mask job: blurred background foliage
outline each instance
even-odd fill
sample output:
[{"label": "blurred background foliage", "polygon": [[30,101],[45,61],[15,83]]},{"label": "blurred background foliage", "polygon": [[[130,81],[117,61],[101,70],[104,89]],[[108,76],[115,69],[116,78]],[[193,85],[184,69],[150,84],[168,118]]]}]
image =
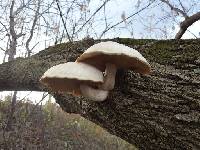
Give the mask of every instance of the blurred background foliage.
[{"label": "blurred background foliage", "polygon": [[0,149],[37,149],[61,150],[65,149],[70,150],[135,150],[136,148],[132,145],[121,139],[115,136],[110,134],[100,127],[76,114],[68,114],[61,109],[56,103],[51,103],[51,96],[49,99],[44,105],[39,104],[34,104],[28,99],[24,99],[20,101],[16,104],[16,109],[12,119],[13,119],[12,126],[7,130],[7,123],[9,118],[9,114],[11,99],[12,96],[7,96],[2,100],[0,100]]}]

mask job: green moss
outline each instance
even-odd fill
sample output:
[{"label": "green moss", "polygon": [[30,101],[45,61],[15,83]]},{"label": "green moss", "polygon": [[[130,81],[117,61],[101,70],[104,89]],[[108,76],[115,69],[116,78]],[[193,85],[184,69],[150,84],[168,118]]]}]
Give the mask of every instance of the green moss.
[{"label": "green moss", "polygon": [[165,40],[167,41],[161,40],[161,41],[157,41],[153,43],[150,47],[146,48],[145,49],[143,53],[148,60],[156,62],[162,64],[175,65],[176,67],[180,67],[180,65],[193,64],[194,64],[194,61],[198,59],[200,56],[200,48],[199,50],[200,44],[200,40],[198,43],[197,40]]},{"label": "green moss", "polygon": [[59,44],[55,46],[51,46],[42,51],[41,51],[37,54],[33,56],[39,57],[38,56],[44,57],[42,56],[44,55],[51,55],[53,53],[58,53],[64,50],[65,48],[66,50],[69,46],[69,43],[61,43],[63,44]]},{"label": "green moss", "polygon": [[147,44],[155,41],[157,40],[149,39],[137,39],[123,38],[117,38],[113,40],[122,44],[135,46],[134,45],[140,46],[138,45],[147,45]]},{"label": "green moss", "polygon": [[[103,41],[112,40],[135,48],[141,52],[147,60],[151,62],[151,61],[156,62],[160,64],[167,65],[172,65],[172,64],[179,68],[189,63],[194,64],[195,60],[199,59],[200,55],[200,40],[164,40],[144,39],[140,39],[120,38],[117,38],[113,39],[105,39],[101,41]],[[54,60],[53,61],[66,59],[64,58],[69,56],[68,55],[69,51],[70,53],[70,58],[73,54],[75,59],[77,57],[83,52],[81,51],[87,48],[92,45],[90,44],[86,44],[85,45],[83,41],[78,42],[73,43],[75,44],[70,43],[66,43],[55,45],[57,46],[52,46],[40,52],[33,57],[36,57],[48,59],[49,55],[54,55]]]}]

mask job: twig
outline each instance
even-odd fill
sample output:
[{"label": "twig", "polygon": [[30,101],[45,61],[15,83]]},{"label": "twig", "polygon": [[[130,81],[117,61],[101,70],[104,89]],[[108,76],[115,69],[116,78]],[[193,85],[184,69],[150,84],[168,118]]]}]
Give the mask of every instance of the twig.
[{"label": "twig", "polygon": [[0,48],[1,50],[5,52],[7,51],[5,50],[4,50],[1,46]]},{"label": "twig", "polygon": [[[171,10],[172,10],[183,15],[184,18],[188,18],[187,12],[186,14],[183,10],[182,10],[173,6],[174,5],[170,4],[170,2],[166,0],[159,0],[161,1],[169,6]],[[182,7],[183,7],[183,6],[182,5]]]},{"label": "twig", "polygon": [[180,0],[178,0],[180,5],[181,5],[182,8],[185,13],[186,13],[186,9],[185,8]]},{"label": "twig", "polygon": [[137,14],[141,12],[150,6],[152,3],[149,3],[148,5],[142,8],[138,11],[129,16],[123,20],[115,24],[104,30],[100,36],[100,38],[107,32],[111,29],[115,27],[124,22],[124,20],[127,20],[131,18]]},{"label": "twig", "polygon": [[191,34],[197,39],[198,37],[193,33],[189,30],[186,30]]},{"label": "twig", "polygon": [[59,0],[56,0],[56,2],[59,12],[62,22],[66,32],[69,42],[72,42],[71,38],[67,30],[67,29],[63,16],[59,3]]},{"label": "twig", "polygon": [[107,3],[111,0],[105,0],[103,4],[96,10],[84,24],[74,33],[76,34],[81,31],[86,24],[100,11],[106,4]]}]

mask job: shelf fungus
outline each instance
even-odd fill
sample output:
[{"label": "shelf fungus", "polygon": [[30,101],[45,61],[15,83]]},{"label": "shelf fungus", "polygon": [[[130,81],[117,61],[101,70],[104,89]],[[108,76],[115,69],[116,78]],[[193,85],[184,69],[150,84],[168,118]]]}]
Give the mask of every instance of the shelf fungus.
[{"label": "shelf fungus", "polygon": [[[43,75],[40,80],[43,84],[55,91],[64,92],[70,93],[74,95],[82,95],[95,101],[104,101],[108,96],[109,90],[113,90],[115,83],[116,70],[120,68],[125,69],[129,69],[142,74],[146,74],[150,73],[150,66],[146,59],[136,50],[125,45],[110,41],[105,42],[101,42],[92,46],[85,51],[81,56],[77,58],[76,62],[69,62],[61,64],[54,66],[48,70]],[[105,75],[102,75],[104,71]]]},{"label": "shelf fungus", "polygon": [[92,100],[97,101],[102,101],[106,99],[108,95],[109,91],[105,90],[98,89],[98,86],[103,83],[103,75],[101,71],[94,67],[86,64],[84,63],[70,62],[66,62],[68,63],[65,63],[54,66],[47,70],[41,78],[40,81],[42,83],[54,91],[56,91],[70,93],[75,96],[79,96],[82,95]]},{"label": "shelf fungus", "polygon": [[146,74],[150,73],[150,66],[146,59],[136,50],[122,44],[117,43],[117,42],[108,41],[106,42],[101,42],[92,46],[85,51],[81,56],[77,58],[76,62],[82,62],[88,64],[97,68],[103,72],[105,72],[104,82],[103,83],[99,88],[105,90],[111,90],[114,88],[115,82],[115,77],[117,69],[121,68],[124,69],[129,69],[142,74]]}]

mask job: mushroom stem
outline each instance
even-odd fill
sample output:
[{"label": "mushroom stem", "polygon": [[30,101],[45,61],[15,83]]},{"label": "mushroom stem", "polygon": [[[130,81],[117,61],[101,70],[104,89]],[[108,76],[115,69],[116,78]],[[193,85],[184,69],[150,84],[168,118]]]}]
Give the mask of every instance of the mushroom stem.
[{"label": "mushroom stem", "polygon": [[97,89],[95,89],[87,85],[80,85],[80,88],[82,95],[95,101],[104,101],[107,97],[108,95],[108,91]]},{"label": "mushroom stem", "polygon": [[116,65],[108,63],[106,65],[104,80],[104,83],[98,88],[105,90],[112,90],[114,88],[115,82],[116,71],[117,71]]}]

